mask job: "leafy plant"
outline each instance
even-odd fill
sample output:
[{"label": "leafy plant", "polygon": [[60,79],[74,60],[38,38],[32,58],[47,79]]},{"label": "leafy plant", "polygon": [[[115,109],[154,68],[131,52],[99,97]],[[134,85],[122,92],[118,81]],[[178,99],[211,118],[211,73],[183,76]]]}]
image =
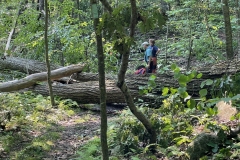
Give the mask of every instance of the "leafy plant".
[{"label": "leafy plant", "polygon": [[81,148],[77,153],[78,158],[75,159],[80,160],[90,160],[88,159],[95,160],[99,160],[101,159],[100,144],[100,139],[98,137],[94,137],[94,138],[82,147]]}]

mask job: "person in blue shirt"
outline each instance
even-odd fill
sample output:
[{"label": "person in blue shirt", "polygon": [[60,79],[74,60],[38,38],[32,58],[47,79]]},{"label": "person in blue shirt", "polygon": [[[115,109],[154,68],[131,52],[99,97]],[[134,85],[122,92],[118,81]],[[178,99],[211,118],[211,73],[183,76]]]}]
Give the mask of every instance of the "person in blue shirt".
[{"label": "person in blue shirt", "polygon": [[150,44],[148,42],[144,42],[143,44],[142,42],[142,45],[145,50],[145,54],[144,59],[147,64],[147,68],[146,66],[147,70],[147,73],[152,73],[153,66],[152,57],[152,47],[148,45]]},{"label": "person in blue shirt", "polygon": [[149,39],[149,44],[152,49],[152,58],[153,64],[152,69],[152,73],[156,73],[157,65],[157,55],[160,51],[160,49],[156,46],[155,45],[155,40],[153,39]]}]

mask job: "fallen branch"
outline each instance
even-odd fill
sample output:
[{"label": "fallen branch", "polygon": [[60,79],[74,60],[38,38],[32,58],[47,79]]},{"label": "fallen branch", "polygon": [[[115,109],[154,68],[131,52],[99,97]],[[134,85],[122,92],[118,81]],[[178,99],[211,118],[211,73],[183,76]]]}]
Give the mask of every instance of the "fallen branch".
[{"label": "fallen branch", "polygon": [[[9,92],[18,90],[26,88],[31,86],[37,83],[38,82],[47,80],[47,72],[41,72],[43,73],[39,73],[33,74],[21,79],[7,82],[3,83],[0,84],[0,92]],[[74,73],[79,72],[80,72],[83,70],[84,66],[83,64],[80,64],[76,65],[72,65],[65,67],[61,68],[51,71],[51,78],[52,80],[61,78],[62,77],[69,76]]]}]

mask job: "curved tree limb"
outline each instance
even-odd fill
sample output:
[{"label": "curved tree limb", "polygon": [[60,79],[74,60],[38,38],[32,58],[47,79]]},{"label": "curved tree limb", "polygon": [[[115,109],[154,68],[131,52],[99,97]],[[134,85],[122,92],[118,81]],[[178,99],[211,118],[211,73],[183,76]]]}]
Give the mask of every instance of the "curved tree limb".
[{"label": "curved tree limb", "polygon": [[[118,75],[118,80],[117,85],[120,89],[124,95],[124,97],[131,111],[142,123],[150,135],[150,143],[156,143],[156,132],[153,128],[150,122],[142,112],[138,110],[138,109],[135,105],[129,89],[125,81],[125,77],[128,66],[129,57],[130,51],[130,47],[129,47],[122,51],[122,62]],[[136,24],[137,18],[137,11],[136,0],[130,0],[131,6],[131,15],[130,34],[130,38],[134,38]]]}]

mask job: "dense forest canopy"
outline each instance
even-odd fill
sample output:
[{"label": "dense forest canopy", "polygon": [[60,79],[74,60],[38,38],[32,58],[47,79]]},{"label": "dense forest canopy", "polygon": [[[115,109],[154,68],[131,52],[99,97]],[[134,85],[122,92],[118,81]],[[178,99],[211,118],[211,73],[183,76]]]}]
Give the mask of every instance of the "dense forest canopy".
[{"label": "dense forest canopy", "polygon": [[[0,109],[0,159],[42,159],[47,158],[54,159],[53,152],[58,158],[73,159],[129,159],[133,160],[142,159],[148,160],[153,159],[240,159],[240,118],[239,107],[240,91],[239,84],[240,80],[239,69],[240,41],[240,0],[81,0],[0,0],[0,99],[2,103]],[[135,75],[137,66],[148,66],[143,60],[146,52],[143,47],[142,42],[148,42],[153,38],[160,51],[157,55],[157,69],[155,74]],[[108,109],[105,105],[124,108],[118,108],[114,115],[107,116]],[[95,110],[101,110],[101,116],[78,109],[80,107]],[[63,152],[65,146],[68,153]],[[48,81],[48,85],[43,81]]]}]

